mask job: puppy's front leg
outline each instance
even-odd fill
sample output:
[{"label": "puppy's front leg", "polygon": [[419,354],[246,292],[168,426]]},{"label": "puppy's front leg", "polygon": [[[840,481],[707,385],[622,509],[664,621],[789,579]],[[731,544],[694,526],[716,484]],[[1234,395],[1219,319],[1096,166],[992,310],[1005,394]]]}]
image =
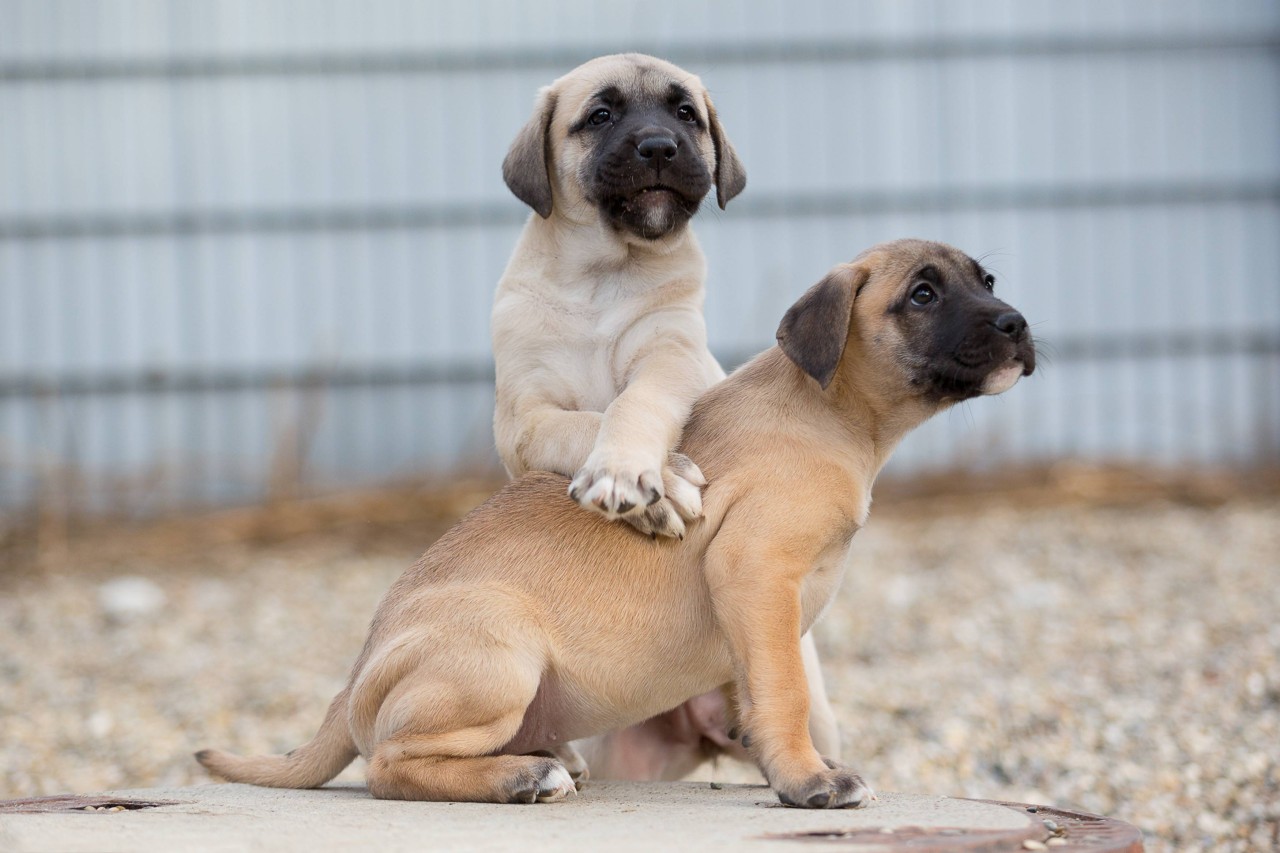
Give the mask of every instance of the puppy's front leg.
[{"label": "puppy's front leg", "polygon": [[495,438],[500,456],[510,475],[515,478],[533,470],[549,471],[571,477],[579,471],[596,443],[604,415],[598,412],[566,410],[550,402],[530,394],[505,407],[505,400],[499,398],[495,426]]},{"label": "puppy's front leg", "polygon": [[799,589],[807,566],[783,549],[738,548],[736,554],[714,544],[707,556],[707,574],[712,586],[717,618],[728,636],[738,674],[739,711],[746,747],[784,804],[812,808],[859,807],[875,796],[860,776],[816,751],[809,730],[810,698],[801,646],[802,615]]},{"label": "puppy's front leg", "polygon": [[[695,398],[710,383],[700,367],[696,341],[653,340],[643,350],[632,352],[619,348],[623,363],[630,366],[620,395],[607,407],[594,448],[570,485],[570,495],[584,507],[613,518],[645,515],[654,519],[662,535],[684,535],[684,523],[701,515],[700,488],[705,482],[693,461],[676,453],[669,461],[668,452],[676,445]],[[644,512],[665,499],[658,512]]]}]

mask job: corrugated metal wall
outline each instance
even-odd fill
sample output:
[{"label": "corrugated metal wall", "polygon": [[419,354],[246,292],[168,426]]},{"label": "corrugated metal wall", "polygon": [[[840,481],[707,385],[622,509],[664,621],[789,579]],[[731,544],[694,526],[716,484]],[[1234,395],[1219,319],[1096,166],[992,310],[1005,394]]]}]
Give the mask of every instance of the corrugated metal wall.
[{"label": "corrugated metal wall", "polygon": [[731,363],[768,345],[783,309],[830,266],[880,239],[915,235],[956,243],[997,270],[1001,292],[1030,318],[1048,356],[1039,374],[1006,397],[975,402],[940,417],[906,443],[891,466],[898,471],[1064,457],[1227,463],[1274,458],[1280,443],[1280,10],[1275,0],[1082,2],[1016,0],[684,2],[367,2],[324,0],[90,3],[33,0],[0,3],[0,506],[24,505],[53,488],[85,505],[147,510],[163,505],[253,499],[280,485],[324,488],[491,463],[488,313],[492,291],[526,213],[501,184],[499,164],[538,87],[589,56],[628,48],[656,53],[691,68],[708,84],[751,177],[747,192],[723,214],[710,205],[694,222],[711,264],[707,313],[713,348]]}]

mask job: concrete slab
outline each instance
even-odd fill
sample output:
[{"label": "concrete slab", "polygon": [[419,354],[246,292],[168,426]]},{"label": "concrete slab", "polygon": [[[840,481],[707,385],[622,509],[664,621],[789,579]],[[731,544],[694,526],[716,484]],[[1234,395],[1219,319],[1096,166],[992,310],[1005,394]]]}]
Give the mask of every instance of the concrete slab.
[{"label": "concrete slab", "polygon": [[[1048,839],[1042,814],[1020,806],[885,792],[869,809],[814,811],[781,807],[771,790],[754,784],[712,787],[706,783],[592,783],[576,796],[562,803],[512,806],[374,800],[362,786],[341,786],[312,790],[279,790],[232,784],[113,792],[108,794],[0,803],[0,849],[17,853],[133,851],[187,851],[462,850],[495,851],[607,850],[611,853],[631,851],[802,851],[816,840],[839,839],[865,853],[888,853],[895,850],[1023,850],[1024,841]],[[125,806],[119,811],[85,810],[102,807]],[[1095,849],[1142,849],[1139,845]]]}]

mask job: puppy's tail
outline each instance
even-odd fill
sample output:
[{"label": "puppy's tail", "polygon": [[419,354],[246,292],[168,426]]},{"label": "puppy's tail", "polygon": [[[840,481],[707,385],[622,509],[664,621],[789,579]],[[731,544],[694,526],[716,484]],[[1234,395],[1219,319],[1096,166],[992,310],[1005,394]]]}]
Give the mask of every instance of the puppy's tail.
[{"label": "puppy's tail", "polygon": [[358,754],[346,717],[349,692],[347,687],[334,698],[318,733],[312,740],[283,756],[263,756],[243,757],[219,750],[205,750],[195,753],[195,758],[210,772],[229,781],[281,788],[313,788],[328,782],[346,767]]}]

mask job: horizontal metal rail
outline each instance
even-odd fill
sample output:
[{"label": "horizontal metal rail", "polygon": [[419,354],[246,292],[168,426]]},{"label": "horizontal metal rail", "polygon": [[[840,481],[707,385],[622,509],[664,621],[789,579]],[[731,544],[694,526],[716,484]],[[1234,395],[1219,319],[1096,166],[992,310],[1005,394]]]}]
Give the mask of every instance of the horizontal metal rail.
[{"label": "horizontal metal rail", "polygon": [[558,70],[570,68],[595,55],[624,50],[657,53],[677,63],[706,65],[860,63],[894,60],[929,60],[977,57],[1133,55],[1202,52],[1274,51],[1280,48],[1280,32],[1255,33],[1122,34],[989,36],[972,34],[913,38],[853,38],[836,40],[703,43],[633,43],[575,48],[503,48],[483,50],[309,52],[290,55],[257,54],[25,60],[0,62],[0,84],[34,81],[84,81],[103,82],[138,79],[395,74],[453,74],[534,69]]},{"label": "horizontal metal rail", "polygon": [[[728,215],[738,220],[977,211],[1147,207],[1233,204],[1280,203],[1280,181],[1148,182],[1097,185],[1059,184],[959,187],[759,195],[736,202]],[[133,236],[409,230],[519,225],[529,216],[528,210],[515,201],[495,202],[313,207],[266,209],[245,208],[142,212],[122,212],[0,217],[0,240],[66,239]]]},{"label": "horizontal metal rail", "polygon": [[[354,365],[273,369],[199,368],[0,376],[0,398],[76,397],[136,395],[188,394],[299,389],[337,389],[390,387],[467,385],[493,382],[494,370],[490,360],[475,360],[407,365]],[[1090,336],[1072,337],[1043,344],[1051,363],[1088,361],[1245,356],[1260,357],[1280,356],[1280,332],[1218,332],[1202,332],[1126,334],[1117,331],[1104,337]],[[720,353],[721,363],[736,367],[756,354],[739,351]]]}]

